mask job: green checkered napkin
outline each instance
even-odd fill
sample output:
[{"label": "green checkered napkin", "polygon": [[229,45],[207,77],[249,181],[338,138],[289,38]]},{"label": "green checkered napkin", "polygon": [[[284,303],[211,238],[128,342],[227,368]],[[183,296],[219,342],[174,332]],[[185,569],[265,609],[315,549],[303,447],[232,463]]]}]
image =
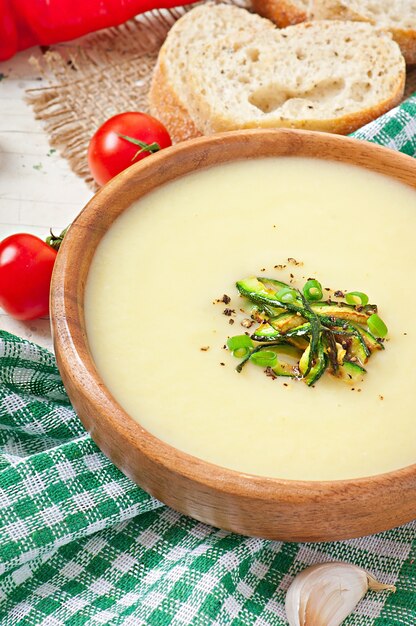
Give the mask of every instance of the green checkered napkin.
[{"label": "green checkered napkin", "polygon": [[[0,626],[120,625],[127,626],[231,625],[282,626],[287,625],[284,609],[285,593],[294,575],[309,564],[336,559],[351,562],[368,569],[382,581],[398,585],[396,594],[368,594],[344,624],[351,626],[416,626],[416,523],[366,538],[334,543],[308,544],[283,543],[239,536],[204,525],[171,510],[149,496],[118,471],[98,449],[86,433],[70,405],[52,355],[39,347],[0,330]],[[416,95],[398,108],[356,133],[357,137],[383,144],[416,157]]]}]

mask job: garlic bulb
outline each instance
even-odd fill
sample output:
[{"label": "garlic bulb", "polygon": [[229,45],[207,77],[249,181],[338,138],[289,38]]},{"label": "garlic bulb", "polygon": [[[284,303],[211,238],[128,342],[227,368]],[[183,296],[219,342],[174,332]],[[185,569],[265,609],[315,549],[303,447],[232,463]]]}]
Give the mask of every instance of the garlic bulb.
[{"label": "garlic bulb", "polygon": [[287,616],[290,626],[340,626],[345,619],[354,609],[369,588],[376,591],[385,590],[396,591],[394,585],[386,585],[378,582],[364,570],[354,565],[338,562],[319,564],[306,568],[295,577],[287,592],[285,606]]}]

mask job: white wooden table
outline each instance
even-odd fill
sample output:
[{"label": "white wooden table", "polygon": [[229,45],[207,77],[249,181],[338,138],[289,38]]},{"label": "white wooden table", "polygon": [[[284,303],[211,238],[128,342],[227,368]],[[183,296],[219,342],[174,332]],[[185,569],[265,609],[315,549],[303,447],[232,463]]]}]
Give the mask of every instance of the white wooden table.
[{"label": "white wooden table", "polygon": [[[71,171],[66,161],[59,156],[57,152],[51,151],[46,134],[43,130],[41,123],[35,120],[31,108],[24,102],[25,89],[42,86],[42,82],[36,71],[29,63],[30,56],[41,54],[37,48],[19,54],[11,60],[0,64],[0,161],[0,240],[11,234],[21,232],[29,232],[44,238],[48,235],[50,226],[56,233],[69,224],[84,206],[92,194],[83,181]],[[49,320],[45,318],[24,323],[14,320],[0,309],[0,328],[31,340],[49,348],[52,347]]]}]

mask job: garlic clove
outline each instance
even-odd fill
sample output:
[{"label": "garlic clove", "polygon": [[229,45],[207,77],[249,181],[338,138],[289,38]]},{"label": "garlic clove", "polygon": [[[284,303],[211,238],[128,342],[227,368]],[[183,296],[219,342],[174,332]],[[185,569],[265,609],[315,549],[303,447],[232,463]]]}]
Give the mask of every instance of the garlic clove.
[{"label": "garlic clove", "polygon": [[288,590],[286,597],[286,613],[290,626],[340,626],[347,616],[352,612],[369,588],[376,591],[385,590],[395,591],[395,587],[391,585],[385,585],[377,581],[363,569],[351,564],[336,562],[318,564],[307,568],[296,576]]}]

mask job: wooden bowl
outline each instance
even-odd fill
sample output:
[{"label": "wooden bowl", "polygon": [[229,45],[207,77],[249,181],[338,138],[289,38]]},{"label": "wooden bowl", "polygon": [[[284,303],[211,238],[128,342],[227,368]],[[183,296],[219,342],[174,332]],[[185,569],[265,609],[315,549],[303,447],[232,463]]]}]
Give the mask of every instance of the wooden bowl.
[{"label": "wooden bowl", "polygon": [[154,188],[193,171],[233,160],[257,157],[297,155],[354,164],[389,176],[416,189],[416,160],[384,148],[350,138],[306,131],[274,130],[267,131],[253,130],[199,138],[162,151],[124,171],[98,192],[74,222],[66,237],[57,259],[53,276],[51,308],[55,348],[59,367],[67,392],[81,420],[95,442],[117,467],[145,490],[174,509],[209,524],[243,534],[290,541],[322,541],[356,537],[392,528],[416,517],[416,464],[397,471],[360,479],[332,481],[294,481],[243,474],[211,464],[175,449],[152,435],[126,413],[107,390],[96,369],[89,349],[84,317],[84,291],[91,260],[101,239],[116,218],[136,200]]}]

